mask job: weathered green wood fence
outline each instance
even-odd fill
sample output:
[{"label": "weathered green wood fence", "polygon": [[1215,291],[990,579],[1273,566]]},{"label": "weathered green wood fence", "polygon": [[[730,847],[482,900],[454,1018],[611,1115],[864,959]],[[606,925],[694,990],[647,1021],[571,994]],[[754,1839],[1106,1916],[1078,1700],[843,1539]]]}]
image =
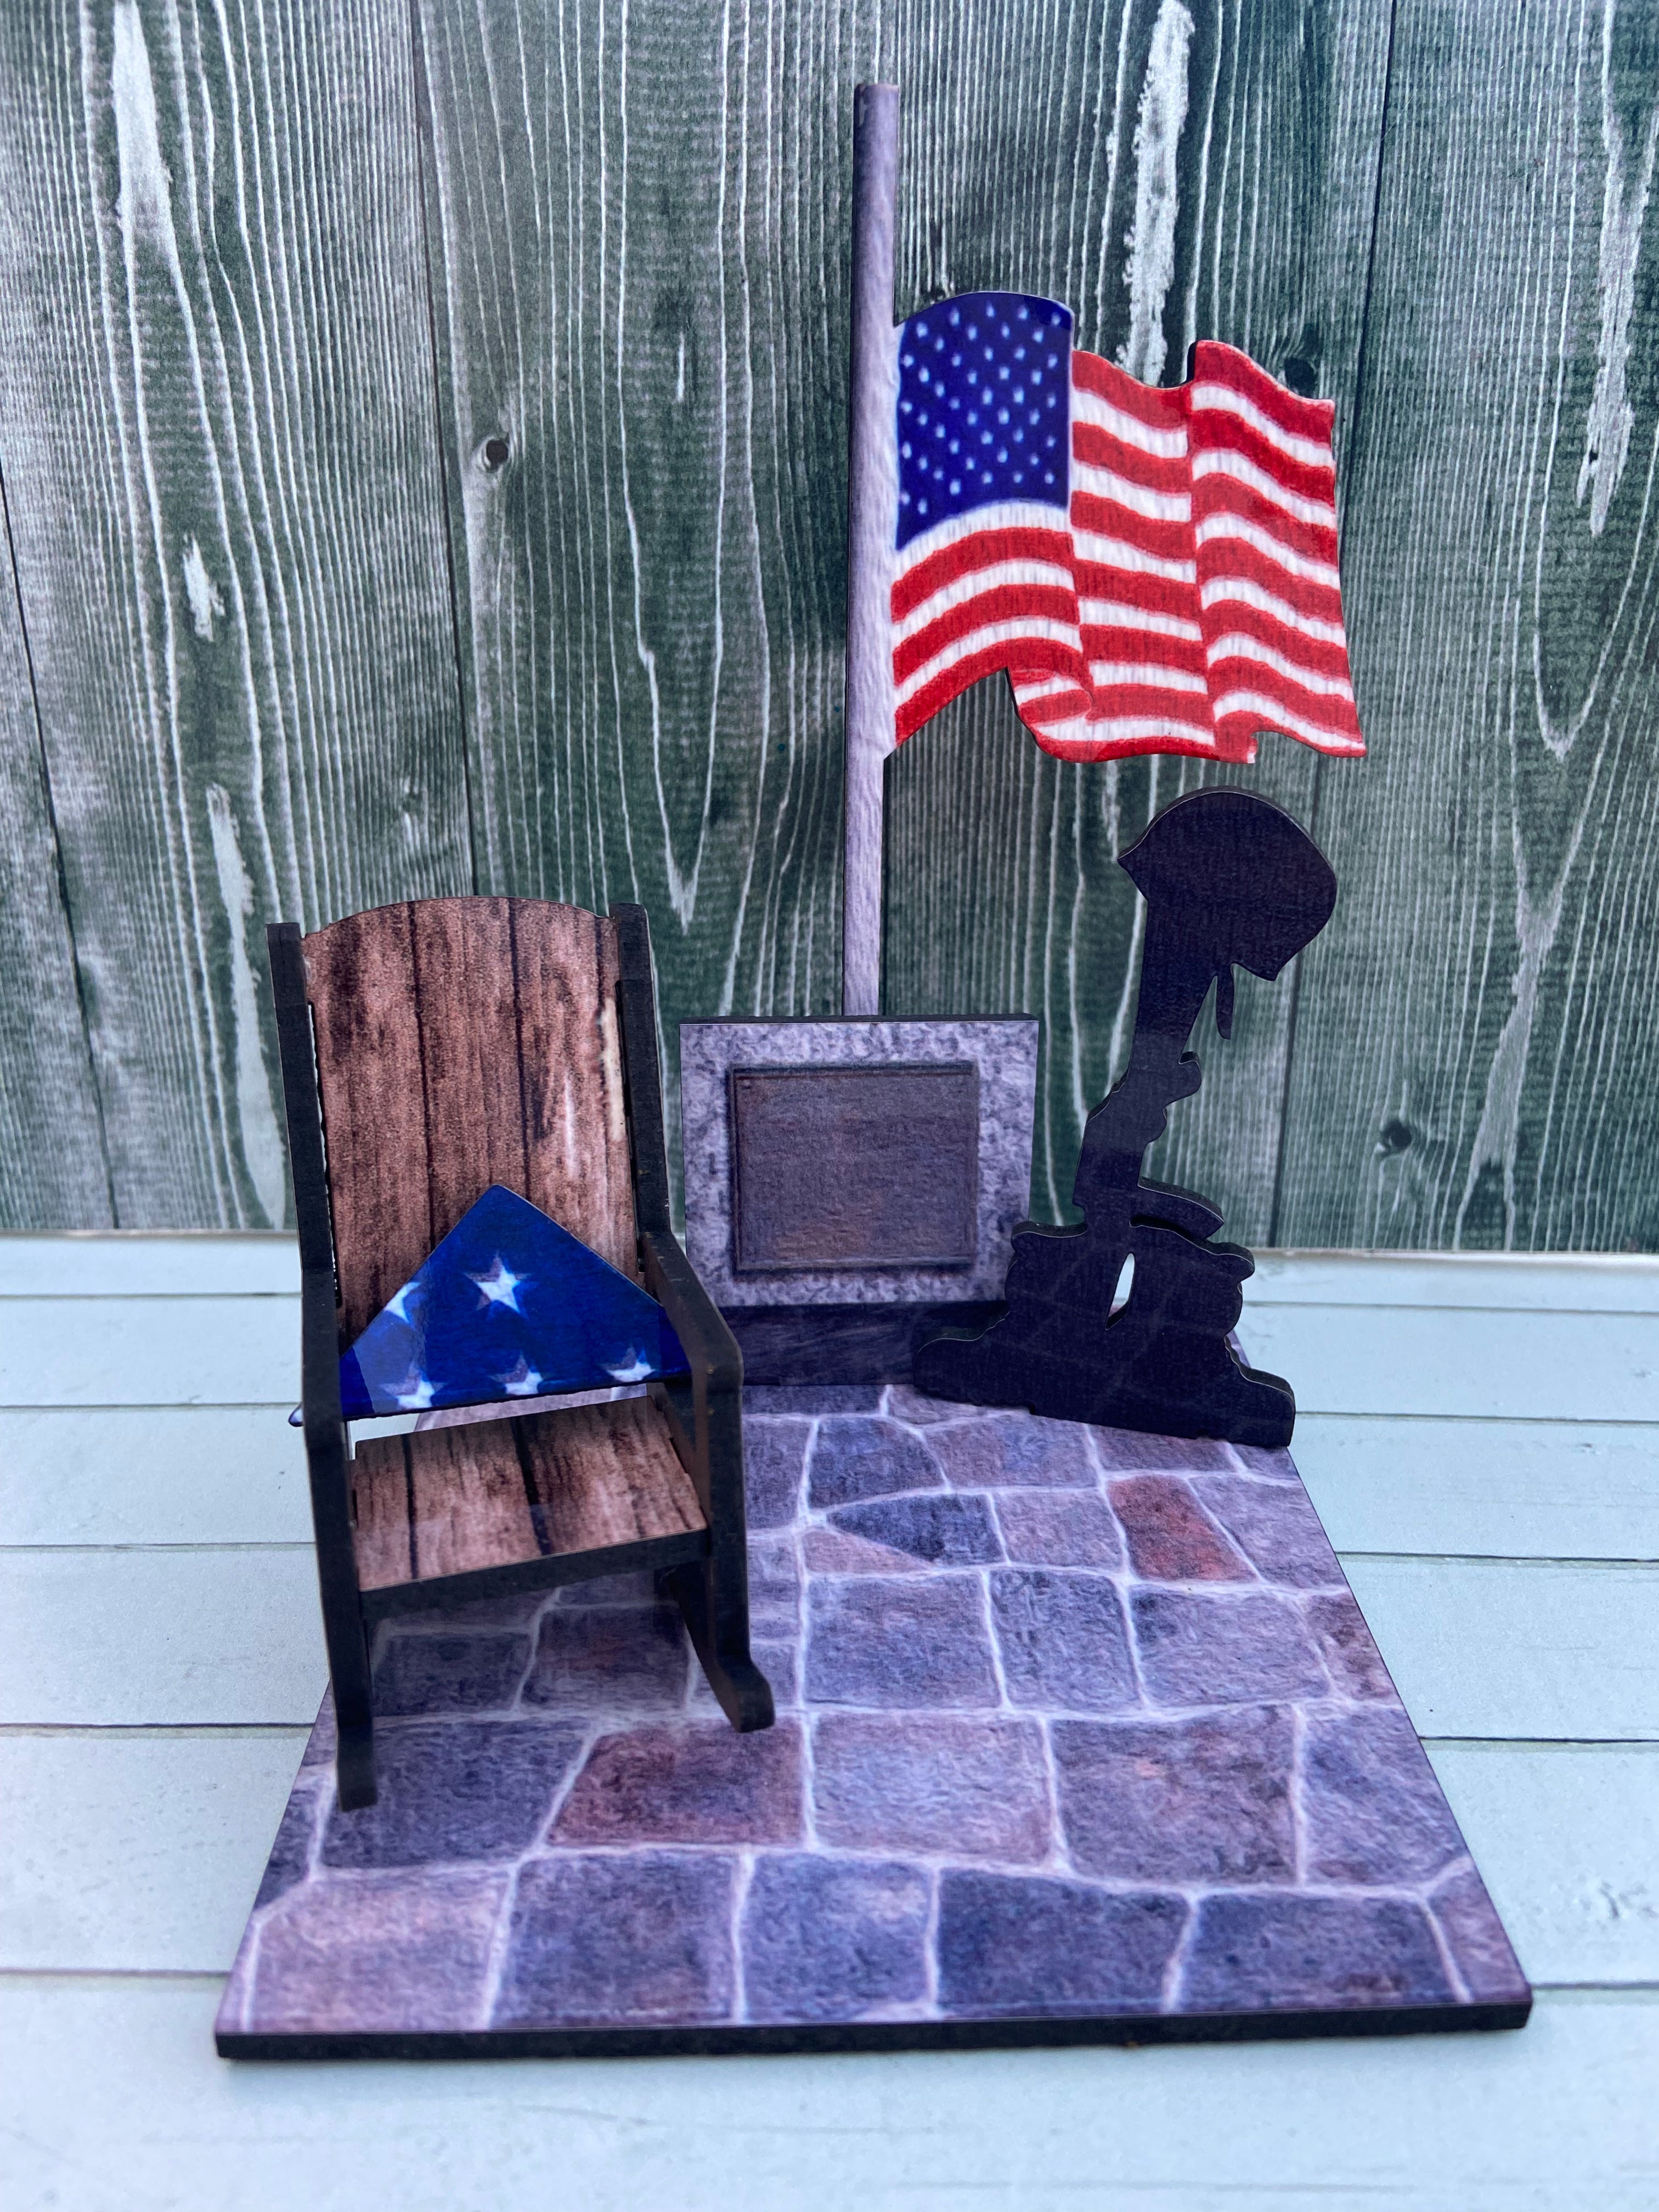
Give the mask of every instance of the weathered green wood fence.
[{"label": "weathered green wood fence", "polygon": [[[1659,448],[1659,31],[1648,5],[1413,0],[362,0],[345,9],[291,0],[22,0],[0,15],[0,447],[9,559],[0,614],[0,1224],[191,1225],[278,1219],[283,1184],[262,948],[266,917],[318,921],[396,895],[477,889],[649,906],[668,1027],[690,1013],[833,1011],[837,969],[848,216],[853,82],[896,76],[904,91],[899,310],[975,285],[1047,291],[1076,308],[1079,341],[1171,381],[1194,336],[1216,334],[1338,403],[1350,636],[1370,760],[1325,763],[1280,739],[1243,776],[1314,828],[1345,884],[1337,919],[1287,985],[1241,988],[1238,1029],[1164,1143],[1162,1171],[1213,1193],[1244,1237],[1304,1244],[1659,1246],[1652,963],[1659,880],[1659,582],[1653,497]],[[1046,1020],[1035,1210],[1062,1211],[1080,1123],[1126,1039],[1135,901],[1114,856],[1194,772],[1176,761],[1066,768],[1038,755],[991,684],[921,732],[889,766],[886,1004],[896,1012],[1032,1011]]]}]

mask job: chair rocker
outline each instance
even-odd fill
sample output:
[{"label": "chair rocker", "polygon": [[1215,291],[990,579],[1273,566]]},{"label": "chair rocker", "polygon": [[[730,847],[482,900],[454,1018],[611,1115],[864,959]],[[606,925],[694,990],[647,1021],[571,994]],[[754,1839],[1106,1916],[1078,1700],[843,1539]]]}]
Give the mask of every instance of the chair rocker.
[{"label": "chair rocker", "polygon": [[[772,1723],[773,1693],[750,1657],[739,1349],[672,1232],[648,922],[641,907],[618,904],[606,919],[551,902],[457,896],[376,908],[302,936],[293,922],[268,928],[301,1269],[302,1412],[330,1674],[337,1719],[338,1801],[348,1810],[375,1802],[370,1641],[382,1616],[648,1568],[679,1607],[698,1659],[726,1715],[743,1732]],[[685,1352],[690,1380],[652,1380],[645,1395],[433,1426],[351,1444],[342,1408],[340,1359],[491,1184],[520,1195],[658,1300]]]}]

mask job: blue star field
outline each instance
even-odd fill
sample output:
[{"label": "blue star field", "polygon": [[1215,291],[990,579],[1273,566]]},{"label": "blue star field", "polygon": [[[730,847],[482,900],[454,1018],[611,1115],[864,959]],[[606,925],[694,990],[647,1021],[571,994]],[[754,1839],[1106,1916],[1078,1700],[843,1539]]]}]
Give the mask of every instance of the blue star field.
[{"label": "blue star field", "polygon": [[347,1420],[603,1388],[687,1371],[687,1358],[662,1308],[644,1291],[529,1202],[501,1186],[491,1186],[341,1358],[342,1411]]},{"label": "blue star field", "polygon": [[988,504],[1012,501],[1039,501],[1066,510],[1069,499],[1069,404],[1073,318],[1066,307],[1042,298],[984,291],[961,295],[918,314],[900,326],[897,427],[899,471],[897,549],[941,521]]}]

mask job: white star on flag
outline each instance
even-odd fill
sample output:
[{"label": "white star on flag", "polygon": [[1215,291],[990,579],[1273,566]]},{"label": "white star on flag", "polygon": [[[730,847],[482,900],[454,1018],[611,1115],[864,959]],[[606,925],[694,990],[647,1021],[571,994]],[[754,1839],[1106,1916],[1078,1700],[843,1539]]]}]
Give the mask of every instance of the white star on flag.
[{"label": "white star on flag", "polygon": [[424,1411],[431,1408],[435,1387],[428,1378],[416,1369],[411,1368],[406,1376],[402,1389],[396,1394],[396,1403],[401,1410]]},{"label": "white star on flag", "polygon": [[628,1364],[607,1368],[608,1371],[617,1383],[632,1383],[645,1378],[655,1371],[652,1364],[646,1357],[630,1346]]},{"label": "white star on flag", "polygon": [[522,1355],[511,1373],[497,1377],[507,1395],[534,1396],[544,1378],[541,1373],[531,1367]]},{"label": "white star on flag", "polygon": [[498,1254],[489,1271],[484,1274],[469,1276],[481,1291],[485,1305],[500,1305],[515,1313],[522,1311],[516,1300],[516,1289],[529,1280],[528,1277],[515,1275]]}]

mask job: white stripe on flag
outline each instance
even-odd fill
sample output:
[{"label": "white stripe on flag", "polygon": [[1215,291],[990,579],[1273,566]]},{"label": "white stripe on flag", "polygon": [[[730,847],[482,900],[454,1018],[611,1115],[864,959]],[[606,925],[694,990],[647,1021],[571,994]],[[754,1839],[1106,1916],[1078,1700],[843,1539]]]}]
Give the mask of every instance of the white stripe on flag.
[{"label": "white stripe on flag", "polygon": [[923,599],[894,626],[895,646],[914,636],[945,615],[989,590],[1018,586],[1057,587],[1069,592],[1074,586],[1070,568],[1058,564],[1017,559],[993,562],[960,576]]},{"label": "white stripe on flag", "polygon": [[1210,722],[1189,723],[1162,717],[1127,717],[1090,720],[1079,716],[1077,735],[1066,735],[1064,726],[1044,728],[1044,744],[1059,748],[1067,746],[1097,746],[1103,743],[1128,743],[1161,738],[1171,738],[1214,750],[1218,741]]},{"label": "white stripe on flag", "polygon": [[1363,741],[1355,738],[1348,732],[1334,729],[1289,711],[1282,703],[1259,694],[1235,690],[1215,701],[1212,711],[1218,720],[1235,713],[1259,716],[1262,727],[1300,737],[1326,749],[1358,753],[1364,750]]},{"label": "white stripe on flag", "polygon": [[1304,690],[1319,696],[1341,698],[1352,702],[1353,696],[1351,684],[1342,678],[1324,676],[1303,667],[1256,638],[1242,633],[1222,637],[1206,648],[1206,662],[1212,666],[1223,660],[1243,658],[1256,661]]},{"label": "white stripe on flag", "polygon": [[961,660],[999,645],[1036,638],[1049,640],[1079,649],[1079,642],[1076,626],[1043,617],[1025,617],[989,623],[957,638],[910,674],[898,688],[898,702],[902,705],[940,673]]},{"label": "white stripe on flag", "polygon": [[1191,499],[1188,494],[1162,493],[1135,483],[1103,465],[1074,460],[1073,470],[1073,493],[1079,492],[1112,501],[1150,520],[1185,523],[1191,520]]},{"label": "white stripe on flag", "polygon": [[1346,636],[1341,623],[1324,621],[1301,612],[1250,579],[1241,577],[1217,577],[1207,580],[1200,588],[1200,605],[1206,610],[1221,602],[1239,602],[1270,617],[1275,621],[1318,641],[1346,647]]},{"label": "white stripe on flag", "polygon": [[1090,664],[1091,676],[1097,689],[1115,685],[1155,687],[1206,696],[1209,688],[1204,676],[1154,663],[1118,663],[1094,661]]},{"label": "white stripe on flag", "polygon": [[1166,431],[1156,429],[1113,405],[1099,396],[1074,384],[1072,395],[1073,424],[1088,423],[1106,432],[1121,441],[1161,459],[1184,459],[1188,450],[1187,432],[1182,428]]},{"label": "white stripe on flag", "polygon": [[1291,459],[1312,466],[1334,471],[1334,455],[1330,444],[1286,431],[1275,423],[1262,410],[1242,393],[1223,385],[1203,383],[1192,386],[1188,403],[1193,410],[1221,410],[1233,414]]},{"label": "white stripe on flag", "polygon": [[1219,473],[1242,483],[1303,523],[1336,529],[1336,513],[1333,504],[1307,498],[1289,489],[1241,454],[1226,448],[1198,453],[1193,459],[1192,471],[1194,480]]},{"label": "white stripe on flag", "polygon": [[1340,592],[1340,572],[1334,565],[1308,557],[1280,544],[1270,533],[1240,515],[1224,512],[1206,517],[1198,524],[1195,535],[1199,546],[1224,538],[1243,539],[1297,578]]},{"label": "white stripe on flag", "polygon": [[1079,600],[1080,621],[1093,627],[1131,629],[1195,642],[1202,642],[1201,625],[1177,616],[1140,609],[1111,600],[1085,599]]},{"label": "white stripe on flag", "polygon": [[1162,558],[1124,541],[1080,529],[1073,530],[1076,555],[1079,561],[1189,584],[1196,582],[1196,564],[1193,562]]}]

